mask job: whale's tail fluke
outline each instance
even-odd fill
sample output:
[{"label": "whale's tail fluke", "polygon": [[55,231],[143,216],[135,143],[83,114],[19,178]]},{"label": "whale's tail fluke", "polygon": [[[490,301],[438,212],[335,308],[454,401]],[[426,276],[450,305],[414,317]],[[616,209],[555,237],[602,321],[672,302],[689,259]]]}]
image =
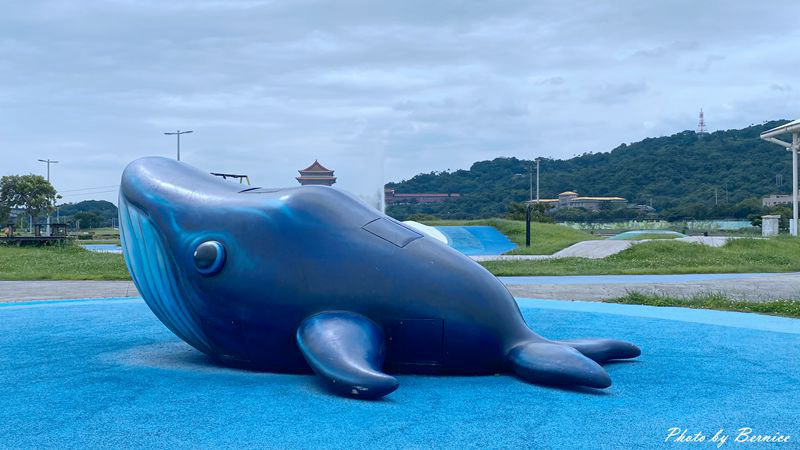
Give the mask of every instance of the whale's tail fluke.
[{"label": "whale's tail fluke", "polygon": [[535,341],[521,344],[513,348],[509,354],[509,360],[515,373],[523,379],[532,383],[565,386],[584,386],[596,388],[605,388],[611,386],[611,380],[608,374],[599,364],[585,356],[570,346],[543,341]]},{"label": "whale's tail fluke", "polygon": [[562,386],[583,386],[595,388],[608,388],[611,384],[610,377],[600,364],[613,359],[625,359],[639,356],[641,352],[635,345],[622,341],[603,339],[590,339],[567,341],[549,341],[538,338],[519,344],[509,352],[509,361],[514,372],[520,377],[532,383]]},{"label": "whale's tail fluke", "polygon": [[603,339],[576,339],[578,340],[556,341],[555,342],[573,347],[585,356],[601,364],[610,360],[635,358],[641,354],[641,350],[635,345],[621,340]]}]

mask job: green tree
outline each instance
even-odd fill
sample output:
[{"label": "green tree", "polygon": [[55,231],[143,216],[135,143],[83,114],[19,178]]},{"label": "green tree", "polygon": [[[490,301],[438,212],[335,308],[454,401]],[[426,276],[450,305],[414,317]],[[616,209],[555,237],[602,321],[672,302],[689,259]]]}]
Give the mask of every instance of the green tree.
[{"label": "green tree", "polygon": [[4,202],[0,201],[0,228],[4,227],[8,222],[10,218],[10,209]]},{"label": "green tree", "polygon": [[[543,223],[552,223],[553,219],[545,214],[549,208],[546,204],[540,203],[531,204],[531,221]],[[526,207],[525,203],[517,202],[510,202],[508,205],[505,217],[514,220],[525,220],[526,216]]]},{"label": "green tree", "polygon": [[73,217],[73,219],[80,222],[80,227],[84,229],[91,228],[97,228],[101,226],[104,220],[102,215],[95,211],[84,211],[76,213]]},{"label": "green tree", "polygon": [[588,222],[591,218],[591,213],[584,208],[574,207],[561,207],[552,213],[552,216],[555,220],[569,222]]},{"label": "green tree", "polygon": [[55,203],[56,191],[50,183],[43,176],[30,174],[31,175],[19,175],[5,176],[0,179],[0,205],[4,208],[19,208],[24,209],[34,222],[39,215],[49,213],[52,209]]},{"label": "green tree", "polygon": [[[98,200],[87,200],[75,203],[63,203],[59,205],[60,212],[60,216],[74,223],[75,215],[81,212],[95,212],[102,217],[101,226],[109,223],[118,216],[118,211],[116,206],[108,201]],[[86,227],[85,222],[81,222],[82,227]]]}]

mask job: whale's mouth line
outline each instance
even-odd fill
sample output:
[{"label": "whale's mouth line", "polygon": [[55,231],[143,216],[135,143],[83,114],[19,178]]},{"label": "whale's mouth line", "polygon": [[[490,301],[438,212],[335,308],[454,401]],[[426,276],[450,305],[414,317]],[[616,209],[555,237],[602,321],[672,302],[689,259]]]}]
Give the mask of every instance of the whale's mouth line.
[{"label": "whale's mouth line", "polygon": [[182,278],[164,241],[153,220],[140,208],[132,204],[121,190],[119,198],[120,235],[124,258],[134,283],[151,310],[174,334],[204,353],[210,353],[210,345],[196,317],[188,306],[181,289]]}]

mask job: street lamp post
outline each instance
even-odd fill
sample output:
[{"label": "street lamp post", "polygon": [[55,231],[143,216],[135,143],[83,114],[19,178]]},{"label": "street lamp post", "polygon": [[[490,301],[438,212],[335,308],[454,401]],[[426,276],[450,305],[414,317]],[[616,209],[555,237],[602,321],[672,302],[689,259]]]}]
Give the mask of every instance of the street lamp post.
[{"label": "street lamp post", "polygon": [[[38,159],[39,162],[42,162],[47,164],[47,176],[46,178],[49,184],[50,181],[50,165],[58,163],[59,161],[52,160],[48,159]],[[50,212],[48,212],[47,218],[47,222],[46,233],[49,237],[50,233]],[[32,226],[32,217],[31,219],[31,228]]]},{"label": "street lamp post", "polygon": [[526,213],[526,237],[525,246],[526,248],[530,247],[531,239],[531,204],[532,203],[528,202],[525,209]]},{"label": "street lamp post", "polygon": [[[532,213],[531,209],[534,201],[533,196],[533,164],[531,164],[529,171],[529,188],[530,192],[529,194],[530,200],[525,203],[525,211],[526,215],[525,219],[526,225],[526,241],[525,246],[530,248],[531,238],[531,225]],[[538,204],[540,200],[539,181],[540,158],[535,159],[536,165],[536,203]],[[524,177],[524,174],[516,174],[512,177]]]},{"label": "street lamp post", "polygon": [[177,160],[180,161],[180,136],[183,134],[188,134],[193,133],[193,130],[184,131],[176,130],[176,132],[166,132],[163,134],[168,135],[175,135],[177,138]]},{"label": "street lamp post", "polygon": [[59,161],[52,160],[48,159],[38,159],[39,162],[42,162],[47,164],[47,180],[49,183],[50,179],[50,164],[55,164],[59,162]]}]

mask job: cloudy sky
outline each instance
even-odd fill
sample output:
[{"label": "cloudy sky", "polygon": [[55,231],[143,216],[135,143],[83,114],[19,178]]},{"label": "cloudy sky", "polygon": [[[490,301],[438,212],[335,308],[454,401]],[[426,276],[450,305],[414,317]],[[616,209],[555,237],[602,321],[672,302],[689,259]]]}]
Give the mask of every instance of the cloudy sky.
[{"label": "cloudy sky", "polygon": [[249,174],[257,186],[295,185],[296,171],[316,159],[336,170],[341,186],[362,193],[377,185],[379,154],[386,153],[386,180],[400,180],[421,172],[466,168],[474,161],[502,156],[567,158],[588,151],[607,151],[620,144],[696,128],[699,108],[703,107],[710,130],[742,127],[772,119],[800,117],[800,33],[795,0],[766,2],[736,1],[501,1],[405,0],[401,1],[339,0],[331,1],[183,0],[3,1],[0,17],[0,174],[45,172],[39,157],[60,160],[52,169],[52,181],[67,202],[92,198],[113,200],[124,164],[145,155],[175,156],[175,141],[162,132],[178,129],[196,131],[182,140],[182,159],[207,170]]}]

